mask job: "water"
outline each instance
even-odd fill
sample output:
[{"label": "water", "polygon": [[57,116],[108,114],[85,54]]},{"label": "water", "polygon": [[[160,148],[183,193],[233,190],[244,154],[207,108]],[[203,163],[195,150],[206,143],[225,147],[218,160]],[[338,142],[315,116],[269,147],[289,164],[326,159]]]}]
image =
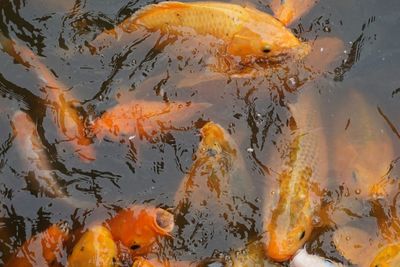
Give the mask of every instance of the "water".
[{"label": "water", "polygon": [[[36,1],[1,0],[0,5],[0,29],[3,35],[32,50],[80,102],[79,107],[87,121],[118,104],[134,99],[168,102],[210,103],[210,107],[199,111],[186,120],[169,123],[140,135],[92,139],[96,160],[84,163],[60,134],[53,118],[57,111],[52,103],[44,99],[43,84],[32,71],[15,61],[4,48],[0,53],[0,207],[0,262],[4,262],[26,239],[60,221],[67,221],[71,226],[84,225],[106,218],[110,212],[133,203],[145,203],[166,208],[173,208],[175,191],[194,161],[193,157],[199,143],[199,129],[209,120],[219,123],[239,145],[248,172],[259,190],[247,198],[245,212],[240,219],[246,222],[219,235],[203,236],[204,240],[191,241],[188,234],[162,241],[156,256],[181,260],[199,260],[231,250],[242,249],[247,243],[262,238],[262,207],[266,199],[263,188],[272,188],[268,181],[274,178],[273,171],[277,164],[273,157],[283,137],[290,131],[291,119],[288,103],[294,103],[300,90],[316,90],[323,120],[321,126],[326,134],[329,172],[326,190],[323,201],[332,224],[326,225],[320,222],[306,245],[309,251],[341,262],[348,263],[337,251],[332,241],[334,230],[342,224],[351,224],[376,234],[382,244],[398,238],[399,234],[394,226],[384,231],[387,220],[397,216],[396,202],[399,172],[399,110],[400,84],[398,76],[400,54],[398,33],[400,4],[394,0],[378,1],[331,1],[323,0],[291,27],[298,36],[307,40],[335,37],[343,41],[344,49],[322,75],[295,68],[281,76],[276,72],[272,77],[251,79],[219,79],[182,87],[182,80],[197,80],[205,72],[208,56],[207,39],[174,41],[156,34],[134,33],[129,37],[116,42],[111,41],[100,51],[93,50],[93,39],[106,29],[110,29],[140,8],[150,3],[145,1]],[[372,131],[384,131],[386,136],[383,142],[389,142],[393,152],[384,166],[389,172],[388,193],[376,201],[361,200],[362,193],[342,185],[341,166],[334,157],[338,147],[336,140],[347,128],[364,122],[357,108],[345,103],[354,90],[366,101],[373,122]],[[71,197],[90,204],[88,208],[76,208],[59,199],[48,197],[30,186],[24,154],[17,146],[12,125],[12,117],[18,109],[28,113],[35,121],[55,176]],[[206,233],[213,233],[213,225],[205,219],[198,228]],[[270,12],[266,3],[253,0],[252,5],[266,12]],[[381,153],[379,147],[370,153]]]}]

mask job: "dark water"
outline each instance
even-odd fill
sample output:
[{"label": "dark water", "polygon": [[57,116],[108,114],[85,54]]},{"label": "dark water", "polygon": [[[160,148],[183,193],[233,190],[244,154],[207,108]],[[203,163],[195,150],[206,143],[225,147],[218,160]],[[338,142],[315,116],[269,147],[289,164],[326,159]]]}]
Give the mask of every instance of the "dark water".
[{"label": "dark water", "polygon": [[[16,1],[0,0],[0,29],[3,35],[32,50],[80,102],[82,114],[88,120],[117,105],[121,100],[136,99],[172,102],[176,101],[209,103],[213,105],[170,128],[161,128],[147,136],[138,136],[132,139],[123,135],[117,140],[93,138],[93,145],[96,151],[96,160],[86,163],[73,153],[71,146],[61,137],[53,120],[54,107],[44,99],[43,85],[34,72],[14,60],[3,46],[0,54],[0,262],[4,262],[26,239],[60,221],[67,221],[73,227],[105,218],[119,207],[125,207],[133,203],[145,203],[166,208],[173,208],[175,191],[190,168],[200,140],[199,130],[205,121],[212,120],[226,129],[238,144],[250,176],[260,190],[247,198],[246,213],[242,215],[240,226],[225,232],[216,232],[206,220],[199,222],[198,229],[210,234],[193,240],[187,233],[162,242],[156,256],[181,260],[200,260],[219,253],[242,248],[249,242],[260,239],[262,235],[262,206],[265,198],[263,188],[268,188],[268,180],[271,176],[271,158],[282,137],[289,131],[291,116],[288,107],[302,90],[315,90],[318,95],[328,147],[328,162],[329,170],[327,190],[324,202],[336,204],[344,198],[358,203],[343,219],[358,227],[375,233],[384,245],[381,226],[390,218],[396,218],[400,147],[400,108],[400,50],[399,46],[400,4],[395,0],[320,1],[314,9],[291,27],[298,36],[308,40],[318,40],[324,37],[336,37],[343,41],[344,49],[324,73],[303,84],[312,73],[302,73],[294,76],[298,81],[291,85],[289,74],[284,77],[228,80],[223,79],[177,88],[182,78],[199,76],[205,70],[204,63],[207,59],[207,49],[194,41],[174,42],[154,34],[144,37],[142,33],[136,33],[117,42],[110,41],[101,52],[93,53],[91,42],[106,29],[110,29],[142,7],[153,2],[139,1]],[[376,204],[363,200],[353,191],[345,192],[334,157],[337,145],[334,141],[348,123],[360,123],[364,120],[352,104],[345,104],[354,90],[365,99],[372,118],[381,126],[372,129],[386,132],[393,151],[387,163],[390,192]],[[12,115],[19,110],[29,113],[35,121],[54,173],[70,196],[92,204],[87,208],[75,208],[61,200],[45,196],[29,185],[29,171],[24,163],[24,153],[17,146],[12,126]],[[337,222],[329,226],[317,228],[306,246],[310,252],[348,263],[337,251],[332,241],[332,233],[341,226]],[[263,11],[270,12],[267,2],[255,1],[250,3]],[[389,237],[395,240],[400,234],[389,227]],[[374,148],[371,153],[379,154],[380,150]]]}]

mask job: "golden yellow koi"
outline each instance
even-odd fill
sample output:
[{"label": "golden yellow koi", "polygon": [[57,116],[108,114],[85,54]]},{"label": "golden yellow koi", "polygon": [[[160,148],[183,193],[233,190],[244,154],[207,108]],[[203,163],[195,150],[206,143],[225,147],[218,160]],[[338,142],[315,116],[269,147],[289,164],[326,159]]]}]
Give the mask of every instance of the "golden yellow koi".
[{"label": "golden yellow koi", "polygon": [[116,245],[109,230],[102,226],[98,225],[91,228],[81,237],[76,245],[75,245],[71,255],[68,258],[68,266],[71,267],[108,267],[117,266],[118,253]]},{"label": "golden yellow koi", "polygon": [[[287,160],[284,164],[284,169],[279,175],[279,199],[276,206],[273,208],[271,217],[267,217],[264,222],[264,228],[268,236],[266,246],[266,254],[275,261],[283,261],[287,260],[292,256],[302,247],[309,237],[312,231],[313,227],[312,219],[317,210],[319,200],[312,190],[314,185],[320,186],[319,183],[325,179],[327,174],[327,168],[326,164],[327,160],[325,139],[322,131],[318,105],[313,92],[308,91],[304,92],[299,95],[298,102],[290,108],[297,125],[296,135],[290,146],[290,150]],[[265,214],[270,213],[266,209]]]},{"label": "golden yellow koi", "polygon": [[381,248],[370,265],[370,267],[396,267],[400,266],[400,243],[396,243],[394,244],[390,244],[385,246]]},{"label": "golden yellow koi", "polygon": [[308,53],[310,49],[308,45],[300,42],[285,26],[282,22],[270,15],[250,7],[244,7],[239,5],[219,2],[197,2],[187,3],[170,1],[172,2],[163,2],[146,6],[124,21],[115,29],[108,32],[118,37],[124,32],[133,32],[139,27],[143,27],[149,31],[158,31],[164,34],[191,36],[197,35],[206,36],[212,36],[219,40],[222,45],[219,54],[229,56],[239,57],[242,63],[248,62],[258,58],[266,59],[281,55],[292,54],[303,56]]},{"label": "golden yellow koi", "polygon": [[342,108],[339,116],[338,125],[334,128],[337,133],[335,136],[335,147],[334,160],[335,168],[340,180],[344,183],[344,186],[349,188],[352,193],[356,193],[367,198],[374,197],[378,197],[385,193],[385,183],[389,182],[387,175],[391,162],[395,158],[393,149],[393,145],[383,122],[383,118],[380,117],[377,110],[373,113],[375,107],[371,107],[366,101],[361,94],[352,89],[350,95],[346,96],[348,100]]}]

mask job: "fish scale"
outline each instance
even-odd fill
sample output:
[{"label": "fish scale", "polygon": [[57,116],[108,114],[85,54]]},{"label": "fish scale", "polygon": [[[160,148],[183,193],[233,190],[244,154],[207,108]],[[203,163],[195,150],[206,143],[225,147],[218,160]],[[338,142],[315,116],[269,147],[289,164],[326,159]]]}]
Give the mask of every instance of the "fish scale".
[{"label": "fish scale", "polygon": [[296,251],[302,247],[310,235],[313,227],[312,222],[312,218],[318,206],[313,203],[312,184],[315,183],[321,185],[326,177],[327,170],[326,165],[326,147],[324,135],[320,128],[320,119],[316,100],[312,91],[308,90],[299,95],[297,103],[289,106],[298,127],[295,133],[296,135],[292,141],[289,154],[288,159],[284,164],[283,170],[279,177],[279,199],[277,204],[272,211],[272,216],[267,219],[265,226],[269,236],[266,247],[268,256],[278,261],[283,261],[289,259]]},{"label": "fish scale", "polygon": [[174,2],[169,2],[156,5],[151,5],[138,12],[130,22],[143,26],[149,29],[162,29],[176,33],[178,31],[168,26],[193,28],[198,34],[205,35],[209,34],[221,38],[232,38],[234,34],[240,30],[240,25],[234,22],[244,19],[242,14],[243,12],[238,11],[235,5],[216,3],[209,2],[206,6],[200,2],[189,4],[185,4]]}]

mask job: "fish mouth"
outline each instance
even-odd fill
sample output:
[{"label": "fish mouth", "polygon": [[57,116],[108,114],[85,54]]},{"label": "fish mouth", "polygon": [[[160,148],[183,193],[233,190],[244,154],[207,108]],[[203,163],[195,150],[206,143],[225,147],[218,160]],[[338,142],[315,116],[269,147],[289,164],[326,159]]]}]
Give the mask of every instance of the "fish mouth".
[{"label": "fish mouth", "polygon": [[161,208],[157,208],[155,212],[155,225],[161,234],[168,235],[173,229],[175,224],[174,223],[174,215],[169,212]]}]

